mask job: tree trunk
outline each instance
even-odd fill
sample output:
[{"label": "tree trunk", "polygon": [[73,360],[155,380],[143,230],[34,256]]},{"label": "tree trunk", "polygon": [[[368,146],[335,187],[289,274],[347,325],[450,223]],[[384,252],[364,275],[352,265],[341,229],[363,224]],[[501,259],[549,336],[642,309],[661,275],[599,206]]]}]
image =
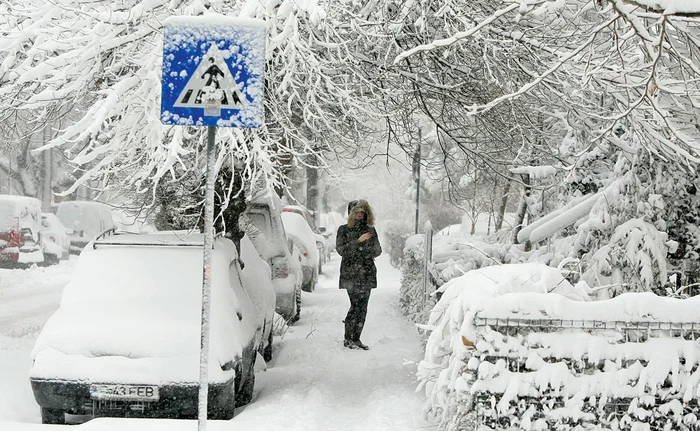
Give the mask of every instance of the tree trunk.
[{"label": "tree trunk", "polygon": [[530,178],[529,174],[522,174],[521,177],[524,185],[523,192],[522,191],[518,209],[516,213],[515,221],[515,225],[513,233],[513,241],[515,244],[519,244],[517,237],[520,230],[523,228],[525,216],[527,212],[527,198],[531,195]]},{"label": "tree trunk", "polygon": [[[51,212],[52,194],[52,189],[51,185],[52,181],[52,149],[43,150],[43,165],[44,171],[42,181],[43,181],[42,202],[42,211],[47,212]],[[51,138],[50,129],[48,126],[44,128],[43,139],[43,144],[46,144]]]},{"label": "tree trunk", "polygon": [[507,181],[505,185],[504,189],[502,193],[501,202],[497,216],[496,222],[495,231],[499,231],[502,227],[503,223],[508,200],[508,195],[511,185],[511,181]]},{"label": "tree trunk", "polygon": [[306,205],[307,209],[311,211],[314,217],[313,226],[319,226],[320,222],[319,211],[320,210],[319,199],[320,195],[319,190],[319,179],[320,173],[318,169],[307,166],[306,171],[307,198]]}]

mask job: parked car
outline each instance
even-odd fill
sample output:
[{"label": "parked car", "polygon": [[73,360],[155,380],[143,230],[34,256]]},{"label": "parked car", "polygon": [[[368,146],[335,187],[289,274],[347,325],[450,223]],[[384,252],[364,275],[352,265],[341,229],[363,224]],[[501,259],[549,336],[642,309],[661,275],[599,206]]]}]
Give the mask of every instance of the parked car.
[{"label": "parked car", "polygon": [[331,235],[323,230],[316,224],[314,214],[303,206],[295,205],[288,205],[283,207],[283,212],[289,212],[298,214],[302,216],[309,226],[315,237],[316,244],[317,250],[318,248],[319,262],[317,268],[318,274],[322,273],[323,266],[330,257],[329,251],[331,246],[329,236]]},{"label": "parked car", "polygon": [[50,264],[57,264],[62,260],[68,259],[70,248],[70,240],[66,232],[66,229],[56,215],[52,213],[42,213],[41,217],[40,240],[44,257],[44,262]]},{"label": "parked car", "polygon": [[66,227],[71,243],[70,248],[70,252],[74,254],[79,254],[84,248],[86,244],[99,235],[107,230],[113,229],[117,228],[108,205],[99,202],[89,201],[65,201],[59,203],[57,207],[56,214],[62,223]]},{"label": "parked car", "polygon": [[243,265],[241,273],[242,285],[252,302],[258,317],[258,327],[262,327],[262,337],[258,350],[266,362],[271,361],[273,356],[273,328],[276,304],[276,294],[272,283],[270,265],[260,257],[250,238],[246,235],[241,240],[241,258]]},{"label": "parked car", "polygon": [[311,292],[315,290],[315,286],[318,280],[318,269],[321,263],[319,252],[318,243],[315,235],[302,216],[296,213],[290,212],[283,212],[281,216],[284,227],[287,233],[295,242],[303,257],[302,262],[303,281],[302,285],[302,289],[306,291]]},{"label": "parked car", "polygon": [[313,212],[303,206],[299,205],[285,205],[283,208],[283,212],[293,212],[301,215],[306,221],[310,227],[313,232],[318,233],[319,231]]},{"label": "parked car", "polygon": [[241,228],[249,236],[261,258],[267,261],[271,269],[272,281],[276,296],[276,312],[289,322],[293,322],[299,319],[301,308],[301,296],[302,272],[298,256],[293,256],[294,251],[292,241],[288,238],[281,220],[282,203],[277,196],[268,194],[253,199],[240,219]]},{"label": "parked car", "polygon": [[[330,212],[328,213],[324,213],[320,215],[320,223],[319,230],[323,236],[327,238],[328,247],[326,248],[327,260],[330,260],[332,252],[335,252],[336,244],[336,238],[338,227],[343,224],[342,217],[337,213]],[[342,220],[339,224],[338,220]]]},{"label": "parked car", "polygon": [[[71,278],[63,290],[60,306],[47,322],[38,337],[31,355],[30,383],[44,423],[64,424],[66,413],[93,416],[196,418],[198,410],[203,235],[178,232],[160,232],[145,235],[119,234],[100,236],[81,253]],[[213,419],[228,419],[234,416],[234,407],[248,403],[252,397],[255,381],[254,366],[262,336],[254,306],[242,287],[236,247],[229,239],[219,237],[215,240],[211,264],[210,331],[208,416]]]},{"label": "parked car", "polygon": [[8,263],[12,265],[23,264],[42,263],[44,259],[40,237],[41,223],[41,203],[37,198],[11,195],[0,195],[0,262]]},{"label": "parked car", "polygon": [[114,224],[116,227],[116,232],[131,233],[139,233],[143,234],[150,233],[157,231],[154,225],[144,217],[140,216],[137,217],[127,210],[119,208],[114,208],[110,210]]},{"label": "parked car", "polygon": [[315,291],[315,288],[318,281],[317,263],[311,260],[311,258],[303,241],[298,237],[290,233],[289,236],[292,240],[294,244],[295,254],[298,256],[302,271],[302,290],[309,292]]}]

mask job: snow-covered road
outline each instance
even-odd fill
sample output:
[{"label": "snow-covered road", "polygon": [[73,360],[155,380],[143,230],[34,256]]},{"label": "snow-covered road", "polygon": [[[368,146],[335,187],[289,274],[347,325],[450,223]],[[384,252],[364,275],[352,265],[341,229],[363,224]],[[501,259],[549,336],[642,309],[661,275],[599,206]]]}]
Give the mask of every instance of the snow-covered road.
[{"label": "snow-covered road", "polygon": [[[336,255],[325,266],[315,293],[303,293],[301,320],[275,339],[274,360],[257,373],[255,399],[251,404],[237,410],[235,419],[228,421],[208,421],[208,430],[318,430],[329,431],[434,430],[433,423],[424,419],[422,392],[417,393],[414,372],[423,353],[415,326],[401,316],[398,306],[400,272],[389,265],[389,257],[387,253],[377,259],[379,286],[372,294],[363,341],[371,347],[368,352],[343,348],[343,320],[349,304],[346,293],[337,289],[340,258]],[[75,261],[71,260],[56,267],[16,271],[1,270],[0,275],[0,415],[0,431],[55,429],[40,423],[40,415],[28,382],[29,354],[40,328],[58,304],[60,291],[70,275]],[[76,430],[161,431],[196,430],[196,421],[117,419],[100,418],[75,426]]]}]

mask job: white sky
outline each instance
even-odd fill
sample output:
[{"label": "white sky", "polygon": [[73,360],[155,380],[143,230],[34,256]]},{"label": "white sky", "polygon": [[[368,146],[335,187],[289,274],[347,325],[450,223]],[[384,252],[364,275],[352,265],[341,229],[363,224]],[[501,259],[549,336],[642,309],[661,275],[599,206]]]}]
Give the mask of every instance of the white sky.
[{"label": "white sky", "polygon": [[[346,293],[337,288],[340,258],[336,253],[320,275],[317,290],[312,293],[303,292],[301,320],[291,327],[283,337],[275,336],[274,358],[267,370],[259,370],[256,376],[255,400],[237,411],[233,421],[208,421],[208,430],[285,430],[361,431],[376,430],[435,430],[434,425],[423,417],[423,392],[416,392],[415,363],[423,358],[420,342],[414,325],[401,316],[398,306],[400,272],[389,265],[389,256],[387,251],[377,259],[379,286],[372,294],[363,341],[372,348],[368,351],[350,350],[342,347],[343,329],[342,321],[349,305]],[[57,427],[40,424],[39,409],[34,400],[28,379],[29,355],[40,328],[58,304],[61,287],[68,279],[75,263],[74,258],[54,267],[20,271],[0,270],[0,414],[0,431],[49,430]],[[145,431],[162,431],[197,430],[197,424],[195,420],[112,419],[100,418],[75,426],[76,431],[110,431],[114,430]]]}]

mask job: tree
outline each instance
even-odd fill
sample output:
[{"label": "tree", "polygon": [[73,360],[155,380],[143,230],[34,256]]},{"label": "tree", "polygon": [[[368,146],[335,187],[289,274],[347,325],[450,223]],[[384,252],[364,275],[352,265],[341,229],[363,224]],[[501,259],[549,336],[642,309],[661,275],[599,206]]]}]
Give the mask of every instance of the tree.
[{"label": "tree", "polygon": [[148,206],[155,202],[163,182],[176,184],[185,177],[196,178],[203,170],[203,130],[163,126],[159,120],[162,23],[168,16],[216,13],[263,19],[270,24],[266,58],[265,125],[257,130],[222,130],[217,135],[218,169],[229,155],[236,159],[232,166],[240,166],[249,180],[244,193],[249,197],[256,186],[270,189],[283,187],[285,166],[291,160],[317,155],[332,142],[350,142],[353,138],[353,124],[370,110],[366,99],[352,97],[353,78],[349,70],[340,68],[347,54],[332,28],[324,10],[315,2],[248,1],[240,6],[224,0],[204,1],[195,0],[142,2],[133,0],[117,3],[107,0],[86,3],[75,0],[61,0],[54,2],[11,0],[3,4],[0,53],[0,120],[32,111],[35,119],[28,123],[40,129],[49,113],[69,109],[78,103],[85,108],[76,120],[67,126],[44,148],[59,148],[78,167],[84,169],[66,193],[90,181],[98,181],[103,191],[128,191],[133,199],[140,199]]},{"label": "tree", "polygon": [[[595,250],[610,250],[605,261],[626,273],[619,281],[651,289],[665,284],[664,263],[658,260],[674,247],[659,239],[646,255],[627,255],[628,259],[616,259],[615,251],[634,246],[635,232],[660,232],[660,239],[668,229],[672,240],[680,239],[678,229],[669,229],[665,219],[692,202],[673,199],[667,188],[659,201],[650,190],[652,183],[646,167],[659,163],[685,178],[693,178],[700,153],[698,149],[698,68],[694,59],[698,52],[698,7],[662,11],[658,2],[613,0],[516,3],[458,1],[442,6],[427,0],[402,8],[398,27],[422,29],[425,42],[413,44],[395,55],[394,65],[405,76],[419,68],[425,72],[411,76],[414,82],[447,93],[433,99],[441,103],[424,104],[442,116],[435,115],[437,126],[453,137],[452,128],[444,126],[446,106],[457,107],[456,97],[467,101],[459,110],[463,124],[478,124],[483,130],[498,123],[504,112],[515,110],[509,121],[501,121],[518,132],[517,157],[507,158],[511,173],[549,163],[559,171],[554,189],[555,204],[542,210],[551,212],[580,195],[606,190],[590,214],[574,226],[579,240],[570,252],[593,263]],[[445,160],[456,160],[466,167],[482,162],[475,170],[489,169],[497,174],[495,158],[478,155],[471,160],[444,145],[438,148]],[[671,203],[675,209],[657,210],[657,202]],[[547,188],[533,189],[534,200],[540,198]],[[632,277],[641,270],[635,261],[643,264],[644,279]],[[484,149],[497,150],[491,139]],[[453,78],[446,90],[444,76]],[[475,85],[487,91],[474,92]],[[695,240],[682,233],[691,244]],[[452,139],[460,144],[468,140]]]}]

